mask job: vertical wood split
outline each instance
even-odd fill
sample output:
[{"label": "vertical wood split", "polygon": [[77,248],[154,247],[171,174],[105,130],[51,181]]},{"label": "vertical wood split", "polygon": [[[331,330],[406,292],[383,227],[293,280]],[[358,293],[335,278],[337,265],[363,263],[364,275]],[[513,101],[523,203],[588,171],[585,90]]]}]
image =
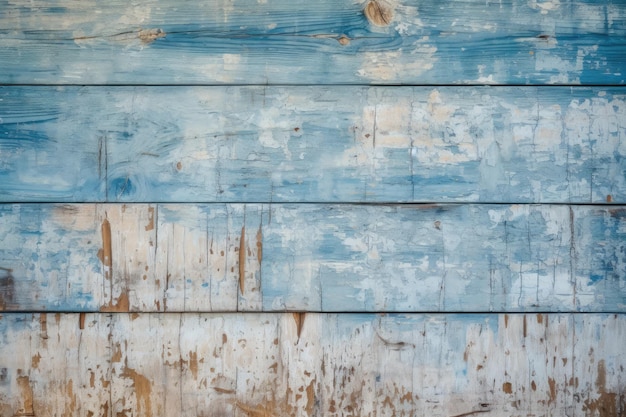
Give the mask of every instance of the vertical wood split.
[{"label": "vertical wood split", "polygon": [[298,341],[299,341],[304,323],[306,313],[302,312],[294,312],[293,315],[296,327],[296,332]]},{"label": "vertical wood split", "polygon": [[238,267],[239,271],[239,287],[241,295],[245,294],[244,293],[245,283],[245,273],[246,253],[245,224],[241,230],[239,250],[238,259],[239,259],[239,263]]}]

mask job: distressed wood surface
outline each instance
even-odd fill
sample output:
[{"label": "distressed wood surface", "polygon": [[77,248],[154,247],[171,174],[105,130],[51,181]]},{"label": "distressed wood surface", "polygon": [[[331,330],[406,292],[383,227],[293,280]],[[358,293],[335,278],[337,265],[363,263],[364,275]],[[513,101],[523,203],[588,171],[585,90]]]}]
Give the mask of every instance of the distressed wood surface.
[{"label": "distressed wood surface", "polygon": [[508,202],[554,202],[559,203],[626,202],[626,88],[402,87],[159,87],[137,88],[120,87],[60,88],[38,87],[0,87],[0,201],[98,202],[103,201],[147,202]]},{"label": "distressed wood surface", "polygon": [[597,314],[458,315],[284,314],[43,314],[0,314],[0,414],[5,415],[79,415],[151,417],[157,415],[198,416],[464,416],[474,414],[493,416],[621,416],[626,410],[624,367],[626,363],[626,316]]},{"label": "distressed wood surface", "polygon": [[0,308],[12,311],[371,311],[465,311],[470,312],[577,311],[626,312],[626,208],[622,206],[505,205],[366,205],[212,204],[208,205],[86,204],[63,205],[25,204],[0,206]]},{"label": "distressed wood surface", "polygon": [[190,2],[143,0],[130,3],[123,0],[100,2],[2,0],[0,8],[0,83],[49,84],[187,84],[191,83],[300,84],[347,83],[432,84],[471,83],[492,84],[623,84],[626,76],[626,5],[620,1],[539,1],[513,0],[494,2],[459,0],[442,3],[423,0],[386,0],[366,1],[246,0]]}]

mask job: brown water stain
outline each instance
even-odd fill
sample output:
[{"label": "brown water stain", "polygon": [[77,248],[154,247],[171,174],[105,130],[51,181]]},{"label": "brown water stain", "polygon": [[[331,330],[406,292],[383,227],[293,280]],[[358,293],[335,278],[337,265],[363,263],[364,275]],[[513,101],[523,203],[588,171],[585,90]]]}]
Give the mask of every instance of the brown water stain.
[{"label": "brown water stain", "polygon": [[122,292],[118,298],[110,301],[106,304],[100,307],[100,312],[130,312],[130,306],[129,297],[127,292]]},{"label": "brown water stain", "polygon": [[221,394],[233,394],[237,391],[230,389],[223,388],[215,386],[211,388]]},{"label": "brown water stain", "polygon": [[308,415],[311,416],[313,415],[315,400],[315,385],[316,381],[314,378],[307,387],[306,389],[307,401],[306,408],[305,408]]},{"label": "brown water stain", "polygon": [[548,378],[549,390],[549,395],[550,397],[549,404],[555,401],[556,401],[557,394],[556,383],[555,379],[551,378]]},{"label": "brown water stain", "polygon": [[145,227],[145,231],[150,231],[154,229],[154,215],[155,211],[154,207],[149,207],[148,210],[148,223]]},{"label": "brown water stain", "polygon": [[584,401],[583,410],[584,411],[591,415],[598,415],[601,417],[618,416],[618,410],[626,410],[626,395],[622,394],[618,397],[616,393],[612,392],[607,392],[606,381],[606,366],[604,360],[599,360],[597,367],[598,375],[596,379],[596,385],[599,395],[597,398],[593,400],[589,399]]},{"label": "brown water stain", "polygon": [[292,314],[296,325],[297,338],[300,339],[301,332],[304,324],[305,316],[306,313],[300,312],[296,312]]},{"label": "brown water stain", "polygon": [[105,271],[105,277],[110,280],[111,278],[112,256],[111,226],[109,221],[105,218],[101,225],[101,229],[102,247],[98,253],[98,257],[103,265],[107,268]]},{"label": "brown water stain", "polygon": [[32,356],[31,359],[31,365],[33,369],[37,369],[39,365],[41,358],[42,358],[40,354],[38,352],[37,354]]},{"label": "brown water stain", "polygon": [[24,375],[17,377],[17,384],[20,391],[20,396],[22,407],[18,411],[18,415],[30,416],[34,416],[34,412],[33,405],[34,401],[33,392],[29,377]]},{"label": "brown water stain", "polygon": [[65,384],[65,396],[66,394],[65,408],[63,416],[71,417],[75,415],[76,405],[76,396],[74,392],[73,384],[73,380],[71,379]]},{"label": "brown water stain", "polygon": [[504,382],[502,386],[502,391],[508,394],[512,394],[512,383],[508,382]]},{"label": "brown water stain", "polygon": [[47,331],[47,314],[45,313],[40,313],[39,317],[40,329],[40,337],[45,340],[49,338]]},{"label": "brown water stain", "polygon": [[258,263],[261,264],[262,260],[263,253],[262,236],[262,230],[261,226],[260,226],[256,234],[256,239],[257,255]]},{"label": "brown water stain", "polygon": [[194,380],[197,380],[198,372],[198,363],[197,352],[194,352],[190,351],[189,354],[189,368],[193,376]]},{"label": "brown water stain", "polygon": [[132,385],[134,389],[137,401],[136,408],[137,406],[137,415],[152,416],[151,399],[151,385],[150,380],[143,375],[138,373],[135,369],[125,367],[121,376],[124,378],[130,378],[133,383]]},{"label": "brown water stain", "polygon": [[122,357],[122,353],[121,348],[119,344],[116,344],[116,348],[111,357],[111,361],[112,363],[116,363],[121,362]]},{"label": "brown water stain", "polygon": [[246,261],[245,244],[245,226],[243,226],[241,230],[239,252],[239,285],[240,291],[242,295],[244,294],[245,276],[245,265]]}]

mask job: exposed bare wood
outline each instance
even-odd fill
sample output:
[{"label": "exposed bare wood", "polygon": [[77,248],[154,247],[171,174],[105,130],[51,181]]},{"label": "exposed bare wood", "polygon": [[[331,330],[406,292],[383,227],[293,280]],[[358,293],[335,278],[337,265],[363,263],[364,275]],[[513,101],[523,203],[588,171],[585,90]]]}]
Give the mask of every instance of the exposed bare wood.
[{"label": "exposed bare wood", "polygon": [[624,412],[626,320],[625,315],[589,314],[538,314],[482,315],[429,315],[307,314],[305,327],[298,333],[291,313],[271,314],[148,314],[144,313],[86,314],[84,329],[79,329],[77,314],[48,314],[48,339],[32,337],[42,321],[38,315],[11,313],[0,316],[2,373],[0,384],[0,414],[5,415],[131,415],[139,417],[159,415],[202,416],[396,416],[430,415],[443,417],[481,415],[527,416],[530,409],[535,415],[617,416]]}]

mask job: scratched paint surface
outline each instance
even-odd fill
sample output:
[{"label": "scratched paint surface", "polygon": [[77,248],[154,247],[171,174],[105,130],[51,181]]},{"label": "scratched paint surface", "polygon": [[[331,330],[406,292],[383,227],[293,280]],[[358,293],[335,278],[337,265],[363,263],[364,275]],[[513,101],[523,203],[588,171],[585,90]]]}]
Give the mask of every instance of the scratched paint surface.
[{"label": "scratched paint surface", "polygon": [[626,88],[609,88],[413,87],[308,87],[94,87],[88,88],[2,87],[0,96],[0,201],[98,202],[103,201],[147,202],[488,202],[553,202],[557,203],[626,202]]},{"label": "scratched paint surface", "polygon": [[0,315],[0,412],[4,415],[110,415],[253,416],[270,415],[315,416],[408,416],[413,415],[458,416],[484,412],[488,415],[526,416],[530,411],[539,416],[558,415],[580,416],[617,415],[624,409],[626,321],[623,315],[592,314],[444,315],[301,314],[193,314],[22,314],[12,313]]},{"label": "scratched paint surface", "polygon": [[512,0],[493,3],[473,0],[448,2],[379,0],[376,8],[382,12],[366,14],[367,1],[248,0],[188,2],[144,0],[130,4],[121,0],[103,3],[62,0],[51,2],[4,1],[0,2],[0,62],[0,83],[112,84],[123,83],[175,84],[198,83],[304,84],[337,83],[445,84],[456,83],[515,84],[555,83],[560,84],[622,84],[626,77],[625,5],[618,1],[538,1]]},{"label": "scratched paint surface", "polygon": [[620,206],[511,205],[400,205],[186,204],[77,204],[71,205],[25,204],[0,207],[0,300],[4,310],[65,311],[356,311],[623,311],[626,307],[626,285],[623,278],[626,244],[624,207]]},{"label": "scratched paint surface", "polygon": [[428,1],[424,0],[272,0],[138,1],[0,0],[0,416],[249,416],[535,416],[612,417],[626,414],[626,86],[626,2],[607,0]]}]

